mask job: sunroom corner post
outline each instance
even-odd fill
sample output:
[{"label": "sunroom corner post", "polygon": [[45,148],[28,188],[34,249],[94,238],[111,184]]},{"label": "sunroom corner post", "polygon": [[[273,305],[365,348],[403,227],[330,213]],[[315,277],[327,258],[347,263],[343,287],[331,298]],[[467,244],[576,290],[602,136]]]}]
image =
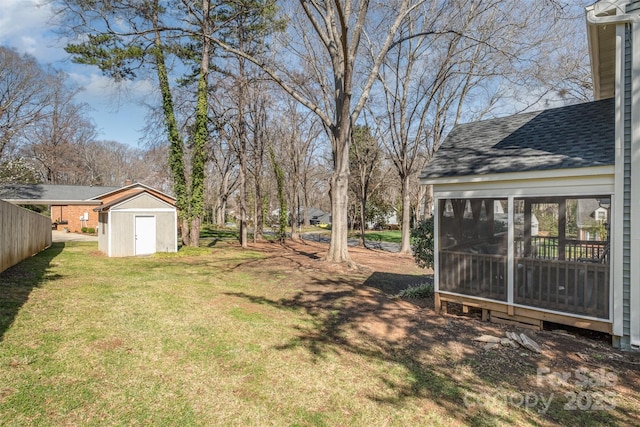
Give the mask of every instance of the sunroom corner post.
[{"label": "sunroom corner post", "polygon": [[564,261],[566,258],[566,230],[567,208],[566,198],[564,198],[559,201],[558,214],[558,259]]},{"label": "sunroom corner post", "polygon": [[515,205],[514,196],[508,196],[508,206],[507,210],[508,214],[507,239],[507,302],[508,306],[507,309],[510,315],[513,315],[514,309],[514,302],[515,270],[514,266],[515,262],[515,229],[514,220],[515,216],[514,209]]},{"label": "sunroom corner post", "polygon": [[433,204],[433,208],[434,212],[432,217],[434,222],[433,227],[433,236],[434,246],[433,250],[434,260],[433,266],[434,274],[434,285],[435,307],[436,313],[440,313],[441,309],[441,304],[439,294],[439,279],[440,275],[439,260],[439,249],[442,233],[440,229],[440,217],[444,209],[444,205],[438,197]]},{"label": "sunroom corner post", "polygon": [[532,241],[532,206],[531,199],[528,198],[524,200],[524,226],[523,233],[524,231],[523,240],[523,257],[529,257],[533,254],[531,253]]}]

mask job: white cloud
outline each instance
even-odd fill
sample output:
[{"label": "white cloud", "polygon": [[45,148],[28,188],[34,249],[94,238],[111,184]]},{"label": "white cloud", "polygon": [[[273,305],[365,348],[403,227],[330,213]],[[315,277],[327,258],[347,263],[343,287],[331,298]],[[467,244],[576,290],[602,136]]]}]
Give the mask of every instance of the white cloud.
[{"label": "white cloud", "polygon": [[68,73],[70,80],[84,88],[75,99],[89,105],[90,111],[86,112],[95,120],[102,139],[113,140],[134,145],[140,137],[140,131],[144,126],[145,108],[142,103],[149,100],[153,90],[153,83],[145,80],[117,84],[107,77],[101,75],[97,69],[93,67],[71,63],[69,56],[64,50],[65,40],[55,33],[56,25],[53,21],[53,10],[50,0],[0,0],[0,45],[14,48],[20,53],[27,53],[33,56],[42,64],[49,64]]},{"label": "white cloud", "polygon": [[51,6],[47,0],[1,0],[0,5],[0,44],[14,48],[19,52],[31,54],[39,61],[43,63],[50,63],[61,59],[67,54],[62,50],[63,43],[51,31],[53,11]]},{"label": "white cloud", "polygon": [[45,0],[3,0],[0,4],[0,38],[11,37],[25,32],[25,28],[29,27],[39,29],[45,27],[51,15],[51,9]]},{"label": "white cloud", "polygon": [[[145,124],[146,107],[142,103],[148,102],[153,93],[153,83],[146,80],[132,82],[128,81],[116,83],[111,79],[96,72],[86,74],[78,73],[69,73],[70,78],[84,90],[76,96],[76,101],[88,104],[92,110],[87,112],[94,120],[100,134],[100,139],[112,140],[133,145],[137,144],[141,131]],[[88,72],[89,67],[81,66],[75,66]]]},{"label": "white cloud", "polygon": [[84,89],[79,95],[79,99],[90,104],[100,104],[111,109],[117,109],[122,103],[140,103],[150,96],[153,90],[153,83],[147,80],[115,82],[110,78],[94,72],[87,72],[92,69],[86,66],[77,66],[73,68],[83,69],[87,74],[76,72],[69,72],[69,76],[72,81]]}]

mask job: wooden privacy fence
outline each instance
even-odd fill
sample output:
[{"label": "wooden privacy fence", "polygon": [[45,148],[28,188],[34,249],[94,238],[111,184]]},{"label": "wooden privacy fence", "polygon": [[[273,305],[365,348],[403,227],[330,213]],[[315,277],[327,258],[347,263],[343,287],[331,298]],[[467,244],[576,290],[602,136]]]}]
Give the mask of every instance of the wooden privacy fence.
[{"label": "wooden privacy fence", "polygon": [[51,222],[50,218],[44,216],[26,209],[15,206],[7,202],[0,200],[0,272],[37,253],[50,246],[52,242]]}]

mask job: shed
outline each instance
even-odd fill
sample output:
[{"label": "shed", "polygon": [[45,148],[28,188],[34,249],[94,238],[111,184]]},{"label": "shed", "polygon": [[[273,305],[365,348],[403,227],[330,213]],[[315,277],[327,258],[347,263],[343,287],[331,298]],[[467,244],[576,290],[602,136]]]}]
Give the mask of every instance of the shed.
[{"label": "shed", "polygon": [[106,204],[94,209],[98,214],[98,249],[111,257],[119,257],[152,254],[158,252],[177,252],[177,210],[175,205],[164,200],[146,189],[127,194]]}]

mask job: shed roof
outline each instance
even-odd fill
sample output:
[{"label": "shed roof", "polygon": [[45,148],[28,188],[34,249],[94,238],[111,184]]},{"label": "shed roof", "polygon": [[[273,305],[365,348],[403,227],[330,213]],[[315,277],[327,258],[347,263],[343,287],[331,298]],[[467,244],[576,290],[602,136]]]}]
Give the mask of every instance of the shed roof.
[{"label": "shed roof", "polygon": [[139,182],[129,184],[123,187],[117,187],[107,192],[99,194],[95,198],[103,199],[116,193],[121,193],[131,189],[137,190],[138,189],[143,190],[147,190],[151,193],[155,193],[173,201],[177,200],[175,197],[169,194],[163,192]]},{"label": "shed roof", "polygon": [[175,205],[170,204],[155,195],[150,191],[146,189],[142,189],[125,195],[101,206],[92,209],[97,212],[106,212],[118,205],[128,200],[141,196],[142,194],[146,194],[151,197],[167,205],[175,208]]},{"label": "shed roof", "polygon": [[422,179],[465,176],[559,169],[565,169],[614,165],[615,111],[613,98],[603,100],[586,103],[458,125],[452,130],[421,174]]}]

